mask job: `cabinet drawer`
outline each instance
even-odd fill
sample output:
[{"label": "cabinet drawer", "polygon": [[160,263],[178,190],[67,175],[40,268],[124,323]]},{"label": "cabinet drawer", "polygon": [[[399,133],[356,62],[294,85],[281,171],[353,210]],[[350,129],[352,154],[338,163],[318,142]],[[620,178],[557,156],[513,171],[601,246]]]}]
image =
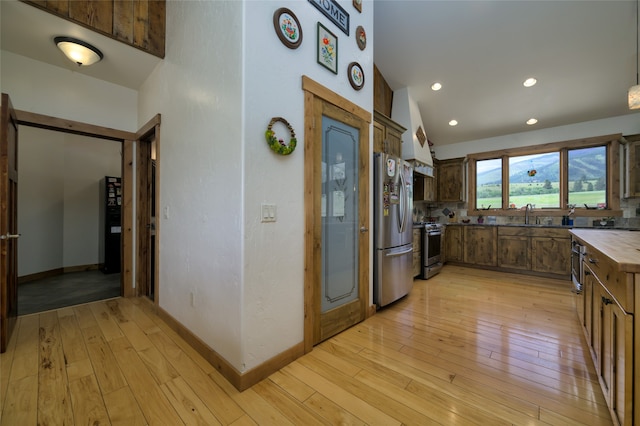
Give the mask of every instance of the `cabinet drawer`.
[{"label": "cabinet drawer", "polygon": [[616,300],[621,307],[628,313],[634,313],[634,297],[633,274],[618,271],[617,264],[601,253],[587,246],[587,251],[584,262],[598,280]]}]

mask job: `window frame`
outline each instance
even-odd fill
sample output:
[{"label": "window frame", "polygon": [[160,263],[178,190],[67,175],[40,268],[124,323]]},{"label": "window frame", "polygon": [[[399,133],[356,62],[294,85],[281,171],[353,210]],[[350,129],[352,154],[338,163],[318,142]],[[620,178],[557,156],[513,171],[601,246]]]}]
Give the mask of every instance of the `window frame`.
[{"label": "window frame", "polygon": [[[544,212],[544,216],[561,216],[569,213],[568,204],[569,187],[568,176],[568,150],[602,146],[606,147],[607,163],[606,183],[607,187],[606,197],[607,209],[588,209],[576,205],[576,216],[621,216],[620,203],[620,172],[619,141],[623,134],[615,134],[595,137],[579,139],[492,151],[476,153],[467,155],[468,165],[468,215],[488,214],[499,216],[517,216],[524,215],[524,211],[520,209],[509,208],[509,157],[556,152],[560,152],[560,208],[540,208],[535,211]],[[476,161],[491,159],[502,159],[502,206],[490,209],[489,213],[485,210],[476,208]]]}]

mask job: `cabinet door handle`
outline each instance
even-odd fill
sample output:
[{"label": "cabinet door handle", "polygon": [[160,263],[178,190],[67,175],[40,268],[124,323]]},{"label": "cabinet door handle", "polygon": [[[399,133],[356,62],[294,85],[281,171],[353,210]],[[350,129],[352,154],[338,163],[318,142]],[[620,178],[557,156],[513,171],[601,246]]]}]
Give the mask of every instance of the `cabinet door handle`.
[{"label": "cabinet door handle", "polygon": [[589,271],[584,271],[584,274],[587,275],[591,275],[591,272]]},{"label": "cabinet door handle", "polygon": [[588,259],[589,263],[593,264],[597,264],[598,260],[596,259],[590,258]]},{"label": "cabinet door handle", "polygon": [[608,305],[613,303],[612,300],[603,296],[601,297],[603,305]]}]

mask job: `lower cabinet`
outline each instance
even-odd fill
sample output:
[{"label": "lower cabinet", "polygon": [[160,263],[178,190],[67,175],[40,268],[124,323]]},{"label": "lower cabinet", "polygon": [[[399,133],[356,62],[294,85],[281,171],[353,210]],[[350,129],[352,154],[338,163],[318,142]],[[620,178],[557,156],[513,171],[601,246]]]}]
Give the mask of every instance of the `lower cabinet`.
[{"label": "lower cabinet", "polygon": [[463,262],[463,249],[464,243],[463,226],[446,226],[444,233],[445,242],[444,243],[444,262]]},{"label": "lower cabinet", "polygon": [[498,238],[498,266],[502,268],[525,270],[531,270],[531,241],[530,237],[522,236],[500,235]]},{"label": "lower cabinet", "polygon": [[464,231],[463,262],[483,266],[497,266],[497,228],[494,226],[465,226]]},{"label": "lower cabinet", "polygon": [[544,227],[468,225],[447,225],[445,233],[445,261],[485,267],[494,267],[499,270],[518,272],[522,271],[547,275],[551,277],[570,277],[571,259],[571,240],[568,229]]},{"label": "lower cabinet", "polygon": [[593,282],[592,319],[593,323],[592,348],[592,355],[599,381],[614,421],[617,425],[632,425],[633,389],[633,315],[626,313],[617,303],[613,297],[598,280],[592,278]]},{"label": "lower cabinet", "polygon": [[532,237],[531,243],[532,251],[532,255],[531,270],[538,272],[549,273],[570,276],[571,272],[571,252],[570,239],[566,230],[562,230],[566,236],[536,237]]},{"label": "lower cabinet", "polygon": [[422,228],[414,228],[413,231],[413,276],[415,277],[421,274],[421,254],[422,240],[421,242],[422,234]]},{"label": "lower cabinet", "polygon": [[[630,426],[634,424],[633,404],[634,400],[633,350],[634,340],[634,322],[633,314],[628,313],[625,309],[633,309],[629,306],[630,301],[616,299],[608,289],[608,285],[618,286],[618,283],[610,283],[610,275],[598,276],[598,271],[593,269],[598,265],[591,265],[585,260],[585,273],[582,296],[580,300],[584,303],[584,316],[581,320],[586,340],[590,348],[592,358],[602,390],[613,420],[616,425]],[[633,286],[633,279],[625,284]]]}]

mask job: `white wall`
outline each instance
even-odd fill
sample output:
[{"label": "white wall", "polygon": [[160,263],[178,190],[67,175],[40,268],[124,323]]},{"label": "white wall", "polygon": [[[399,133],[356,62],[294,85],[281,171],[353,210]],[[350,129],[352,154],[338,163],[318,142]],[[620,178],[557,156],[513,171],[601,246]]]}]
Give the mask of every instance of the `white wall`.
[{"label": "white wall", "polygon": [[[362,52],[357,45],[354,32],[359,24],[367,30],[373,28],[373,8],[371,3],[364,3],[363,13],[358,13],[350,0],[338,2],[350,16],[350,32],[348,36],[326,18],[309,1],[250,1],[245,5],[244,90],[243,120],[245,161],[244,204],[244,252],[243,349],[244,363],[250,368],[303,340],[304,236],[304,100],[300,76],[305,75],[366,110],[373,111],[373,44],[372,31],[368,32],[367,48]],[[294,128],[298,141],[297,149],[290,155],[284,157],[273,153],[265,141],[264,134],[271,117],[283,116]],[[303,30],[303,43],[297,50],[289,49],[280,42],[274,30],[272,15],[280,7],[288,7],[297,16]],[[317,21],[321,23],[338,37],[338,75],[334,74],[317,63],[316,47]],[[347,77],[347,67],[352,60],[361,64],[365,74],[365,86],[359,92],[352,89]],[[277,223],[261,223],[261,203],[277,204]],[[288,137],[281,129],[277,136]]]},{"label": "white wall", "polygon": [[[242,1],[168,1],[166,15],[166,57],[140,89],[139,117],[141,125],[158,112],[162,115],[161,135],[158,149],[160,205],[159,226],[159,305],[238,369],[242,369],[241,334],[241,301],[243,289],[242,231],[243,187],[242,77]],[[194,294],[195,306],[190,306],[190,293]]]},{"label": "white wall", "polygon": [[2,60],[0,64],[2,92],[8,93],[15,109],[107,127],[133,132],[137,131],[137,91],[83,75],[80,73],[57,67],[6,51],[2,51]]},{"label": "white wall", "polygon": [[19,126],[19,142],[18,229],[22,236],[18,245],[18,275],[23,276],[59,268],[98,264],[104,260],[104,255],[101,251],[99,218],[101,205],[99,194],[99,182],[105,175],[121,176],[121,143],[35,128]]},{"label": "white wall", "polygon": [[[163,115],[160,148],[160,210],[168,209],[170,218],[160,217],[160,305],[197,335],[240,371],[246,371],[303,341],[304,207],[303,179],[304,101],[300,78],[304,74],[366,109],[372,111],[373,85],[372,37],[370,32],[367,49],[363,52],[357,48],[354,35],[357,24],[372,29],[372,7],[359,14],[347,0],[339,2],[351,16],[351,30],[348,38],[307,1],[202,2],[167,2],[167,47],[165,60],[141,88],[139,115],[142,123],[158,111]],[[263,135],[269,122],[274,115],[286,118],[294,128],[299,142],[296,151],[285,158],[270,151]],[[302,46],[292,51],[280,42],[273,28],[272,15],[280,7],[288,7],[297,15],[303,29]],[[339,38],[339,72],[336,76],[316,62],[316,24],[319,20]],[[346,66],[355,59],[365,70],[365,88],[356,93],[347,82]],[[260,223],[261,203],[277,204],[277,223]],[[196,293],[196,307],[189,305],[189,292]]]},{"label": "white wall", "polygon": [[[56,67],[2,50],[0,66],[1,83],[0,91],[9,95],[15,109],[88,123],[122,130],[137,131],[137,91],[85,76],[79,73]],[[33,177],[26,177],[30,172],[22,173],[22,169],[26,167],[23,163],[25,152],[21,146],[19,158],[19,189],[22,195],[28,186],[34,189],[28,191],[29,196],[21,195],[19,199],[19,229],[23,234],[19,245],[19,276],[66,266],[87,261],[71,248],[64,262],[62,258],[64,252],[58,242],[63,240],[64,213],[54,199],[56,188],[64,188],[62,176],[52,177],[52,173],[60,167],[67,167],[71,162],[82,162],[77,158],[66,158],[59,152],[54,154],[51,146],[45,146],[37,158]],[[44,246],[33,246],[33,250],[25,254],[25,247],[29,247],[29,237],[22,229],[28,229],[30,233],[46,232],[51,237]],[[30,211],[30,207],[40,199],[53,211],[44,218],[38,213]],[[19,144],[26,140],[28,134],[36,129],[26,130],[26,126],[19,126]],[[40,187],[42,179],[52,179],[52,188]],[[46,137],[56,139],[61,136],[51,134]],[[54,252],[59,253],[59,257],[48,258]],[[84,193],[89,193],[84,182]],[[89,263],[97,263],[93,257]],[[48,169],[47,164],[53,166],[52,170]],[[48,152],[50,157],[44,158]]]},{"label": "white wall", "polygon": [[640,113],[622,116],[592,121],[514,134],[447,145],[435,146],[436,157],[441,160],[445,159],[463,157],[468,154],[497,150],[514,147],[521,147],[604,135],[621,133],[626,136],[640,133]]}]

